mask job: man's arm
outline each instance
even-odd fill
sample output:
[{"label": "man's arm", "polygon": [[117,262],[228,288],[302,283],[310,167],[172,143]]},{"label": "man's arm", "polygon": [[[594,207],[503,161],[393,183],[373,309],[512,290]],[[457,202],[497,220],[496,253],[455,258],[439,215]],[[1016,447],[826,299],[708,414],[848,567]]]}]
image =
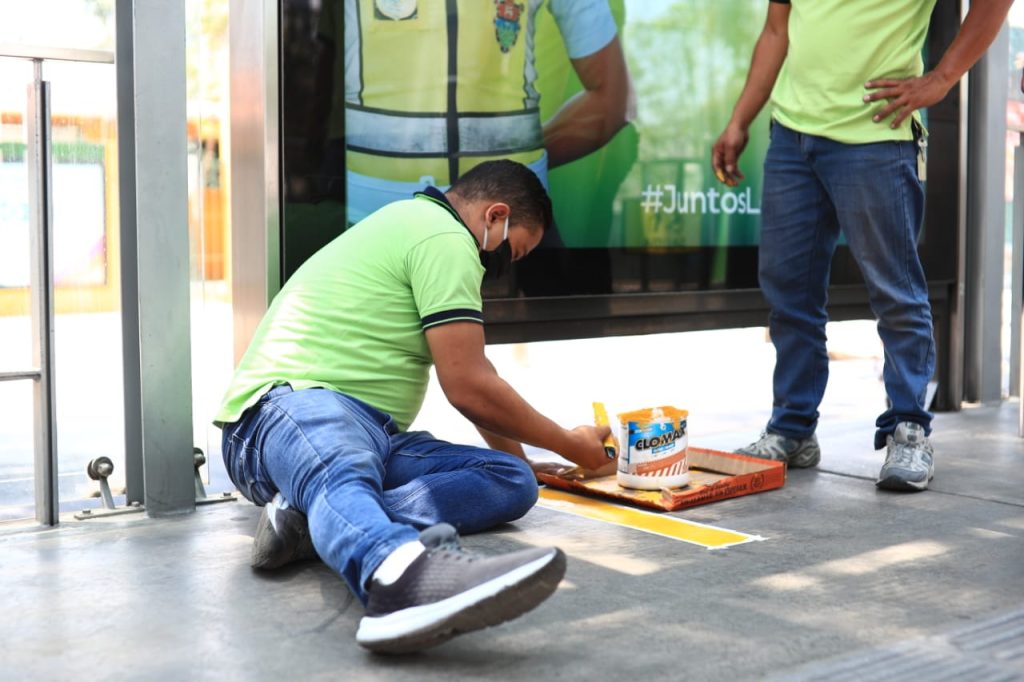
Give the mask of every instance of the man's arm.
[{"label": "man's arm", "polygon": [[567,431],[531,407],[513,388],[500,378],[484,354],[484,334],[482,325],[474,322],[452,322],[426,329],[425,335],[432,354],[439,382],[449,402],[475,425],[498,436],[550,450],[586,469],[596,469],[608,462],[601,441],[611,432],[608,427],[582,426]]},{"label": "man's arm", "polygon": [[896,113],[889,126],[896,128],[917,109],[928,107],[942,100],[949,91],[986,51],[1000,30],[1014,0],[973,0],[961,28],[934,70],[917,77],[906,79],[874,79],[867,82],[864,87],[875,91],[864,96],[866,102],[889,100],[888,104],[872,117],[874,122],[881,122]]},{"label": "man's arm", "polygon": [[494,433],[476,425],[477,430],[483,438],[489,448],[508,453],[525,460],[529,461],[520,442]]},{"label": "man's arm", "polygon": [[[544,473],[554,475],[563,475],[573,470],[573,467],[556,462],[532,460],[526,456],[521,443],[512,439],[498,435],[481,427],[477,426],[478,431],[484,439],[488,447],[495,450],[511,454],[527,462],[535,474]],[[583,472],[582,475],[589,476],[607,475],[613,473],[616,461],[606,461],[605,468]],[[577,468],[578,472],[582,471]]]},{"label": "man's arm", "polygon": [[744,176],[737,166],[738,160],[749,139],[749,127],[768,100],[788,51],[788,25],[790,5],[770,1],[764,27],[754,49],[746,81],[726,128],[712,148],[712,166],[719,181],[734,187]]},{"label": "man's arm", "polygon": [[570,60],[585,90],[565,102],[552,118],[543,126],[544,143],[547,150],[549,169],[582,157],[602,147],[627,123],[628,104],[633,96],[625,59],[617,36],[605,47],[590,55]]}]

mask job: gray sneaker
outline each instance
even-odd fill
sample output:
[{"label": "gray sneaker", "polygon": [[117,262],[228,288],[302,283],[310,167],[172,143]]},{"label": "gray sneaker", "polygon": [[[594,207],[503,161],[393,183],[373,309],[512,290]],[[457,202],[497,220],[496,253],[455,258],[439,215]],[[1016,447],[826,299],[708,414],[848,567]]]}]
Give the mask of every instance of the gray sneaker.
[{"label": "gray sneaker", "polygon": [[759,439],[747,446],[737,449],[735,453],[759,458],[786,462],[788,467],[795,468],[808,468],[816,466],[819,462],[821,455],[819,445],[815,434],[803,439],[794,439],[766,431],[761,434]]},{"label": "gray sneaker", "polygon": [[511,620],[533,609],[554,593],[567,568],[565,554],[556,548],[532,548],[495,556],[482,556],[463,551],[454,528],[447,524],[438,524],[421,531],[420,541],[426,548],[395,582],[387,585],[371,580],[365,614],[359,625],[355,640],[362,646],[378,653],[410,653],[440,644],[459,634],[481,629]]},{"label": "gray sneaker", "polygon": [[290,506],[280,493],[264,506],[257,524],[251,555],[251,567],[268,570],[277,568],[296,561],[315,559],[317,555],[309,533],[307,518],[302,512]]},{"label": "gray sneaker", "polygon": [[918,491],[925,490],[934,475],[933,450],[922,426],[913,422],[900,422],[894,432],[887,437],[887,454],[876,483],[879,488],[897,491]]}]

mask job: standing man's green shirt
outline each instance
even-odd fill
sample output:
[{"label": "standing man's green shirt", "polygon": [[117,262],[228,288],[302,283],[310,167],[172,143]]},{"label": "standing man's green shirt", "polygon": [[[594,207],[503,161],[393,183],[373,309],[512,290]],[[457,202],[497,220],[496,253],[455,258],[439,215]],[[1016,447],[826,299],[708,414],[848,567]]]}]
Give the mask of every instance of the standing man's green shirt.
[{"label": "standing man's green shirt", "polygon": [[904,3],[885,0],[788,0],[791,7],[788,26],[789,50],[771,95],[774,119],[793,130],[851,144],[912,139],[911,125],[906,121],[895,129],[871,120],[878,104],[865,102],[865,73],[874,78],[904,79],[923,75],[922,50],[935,0],[910,0]]}]

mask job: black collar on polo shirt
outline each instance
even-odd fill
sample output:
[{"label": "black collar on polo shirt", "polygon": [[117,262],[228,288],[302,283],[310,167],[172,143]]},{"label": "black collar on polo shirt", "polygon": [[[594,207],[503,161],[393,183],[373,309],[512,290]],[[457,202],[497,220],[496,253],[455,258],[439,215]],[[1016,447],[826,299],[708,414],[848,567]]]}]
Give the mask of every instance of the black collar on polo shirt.
[{"label": "black collar on polo shirt", "polygon": [[468,231],[476,242],[476,237],[465,223],[461,217],[442,191],[433,186],[428,186],[423,191],[414,193],[414,196],[426,198],[438,204],[444,208]]}]

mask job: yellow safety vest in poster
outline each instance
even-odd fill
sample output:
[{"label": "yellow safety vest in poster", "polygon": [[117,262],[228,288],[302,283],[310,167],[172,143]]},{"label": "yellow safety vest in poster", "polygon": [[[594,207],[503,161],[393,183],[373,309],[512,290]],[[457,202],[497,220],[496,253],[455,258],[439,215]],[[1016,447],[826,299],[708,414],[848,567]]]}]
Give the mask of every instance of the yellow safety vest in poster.
[{"label": "yellow safety vest in poster", "polygon": [[541,0],[357,0],[346,3],[345,133],[348,170],[368,176],[413,183],[427,176],[441,186],[484,160],[507,157],[529,165],[543,156],[543,139],[535,81],[533,25]]}]

